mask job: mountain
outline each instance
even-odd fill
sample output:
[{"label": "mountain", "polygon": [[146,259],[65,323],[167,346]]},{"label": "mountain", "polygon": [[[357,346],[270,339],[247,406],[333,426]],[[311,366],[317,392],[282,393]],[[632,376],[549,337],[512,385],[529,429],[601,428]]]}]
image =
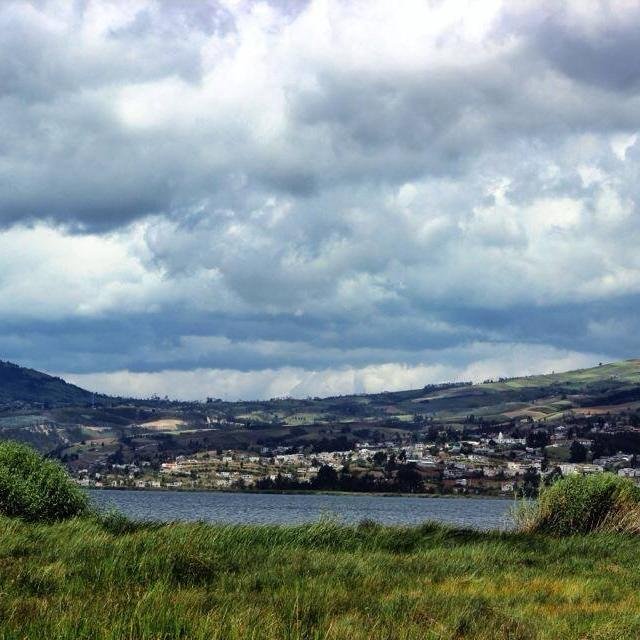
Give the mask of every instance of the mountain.
[{"label": "mountain", "polygon": [[358,440],[377,443],[426,441],[438,432],[454,439],[462,432],[472,438],[488,432],[524,433],[532,429],[552,430],[559,424],[570,424],[586,433],[605,425],[622,432],[615,446],[625,451],[635,437],[628,429],[640,427],[640,358],[567,372],[491,380],[478,384],[460,382],[427,385],[413,390],[302,399],[285,398],[266,400],[228,402],[213,399],[205,403],[116,398],[93,394],[59,378],[0,360],[0,438],[27,441],[46,453],[58,455],[76,469],[98,468],[107,461],[146,460],[153,463],[202,450],[234,449],[258,451],[265,447],[304,448],[318,451],[343,450]]},{"label": "mountain", "polygon": [[[573,409],[618,405],[640,402],[640,359],[632,359],[566,372],[489,380],[479,384],[463,383],[447,383],[428,385],[419,389],[307,399],[284,398],[280,399],[230,402],[216,401],[206,405],[208,414],[245,419],[255,422],[270,421],[276,417],[286,423],[288,418],[296,418],[291,424],[330,420],[339,420],[425,413],[444,418],[454,419],[474,413],[500,418],[522,411],[545,413],[549,416]],[[0,405],[19,403],[57,407],[86,406],[94,400],[107,401],[112,406],[117,399],[93,393],[56,377],[9,362],[0,361]],[[146,400],[128,400],[136,405],[166,406],[190,405],[194,403],[170,403]]]},{"label": "mountain", "polygon": [[[492,380],[479,384],[456,385],[442,391],[431,391],[418,398],[414,398],[409,402],[422,405],[427,413],[443,420],[462,420],[471,413],[498,421],[529,416],[534,419],[547,421],[560,420],[568,414],[618,413],[622,411],[634,411],[640,408],[640,359],[632,359],[566,372]],[[410,405],[406,402],[399,402],[406,411]]]},{"label": "mountain", "polygon": [[0,361],[0,405],[20,403],[49,405],[53,406],[72,405],[85,405],[92,401],[92,393],[77,386],[68,383],[58,377],[54,377],[32,369],[21,367],[10,362]]}]

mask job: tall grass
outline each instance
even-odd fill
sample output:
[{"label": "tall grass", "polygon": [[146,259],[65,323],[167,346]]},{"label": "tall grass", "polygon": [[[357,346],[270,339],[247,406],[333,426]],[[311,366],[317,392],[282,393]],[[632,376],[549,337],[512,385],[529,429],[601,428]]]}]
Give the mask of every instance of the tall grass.
[{"label": "tall grass", "polygon": [[[66,518],[0,518],[0,640],[224,640],[434,640],[455,639],[500,640],[637,639],[640,635],[640,537],[618,534],[611,514],[630,513],[639,498],[633,485],[608,477],[586,480],[568,479],[546,490],[532,513],[529,532],[480,532],[428,524],[418,527],[391,527],[365,522],[358,526],[344,526],[329,520],[301,526],[252,526],[134,522],[117,513],[97,514],[80,508],[81,516]],[[559,536],[576,530],[610,532]]]},{"label": "tall grass", "polygon": [[549,487],[543,488],[537,502],[524,504],[516,514],[520,530],[531,533],[536,532],[561,536],[599,532],[619,532],[636,533],[640,531],[640,489],[631,480],[608,473],[593,475],[572,475],[558,481]]},{"label": "tall grass", "polygon": [[27,638],[113,640],[206,639],[329,639],[368,640],[374,638],[413,640],[462,638],[493,639],[638,638],[640,629],[640,570],[637,562],[640,540],[615,534],[553,538],[549,536],[478,532],[428,525],[419,527],[343,526],[327,521],[301,526],[224,526],[201,524],[125,524],[99,518],[77,518],[53,524],[34,524],[0,517],[0,639]]}]

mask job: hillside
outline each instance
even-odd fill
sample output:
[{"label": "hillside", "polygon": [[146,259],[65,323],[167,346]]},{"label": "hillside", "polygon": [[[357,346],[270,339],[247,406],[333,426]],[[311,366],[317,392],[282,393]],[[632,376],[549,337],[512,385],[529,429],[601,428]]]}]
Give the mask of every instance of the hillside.
[{"label": "hillside", "polygon": [[0,404],[11,403],[36,403],[46,405],[79,405],[91,402],[92,393],[74,385],[68,383],[60,378],[51,376],[35,370],[22,367],[9,362],[0,361]]},{"label": "hillside", "polygon": [[[474,439],[497,433],[523,438],[532,430],[545,429],[550,436],[557,425],[565,424],[575,432],[598,441],[597,451],[614,447],[640,455],[635,429],[640,423],[640,360],[635,359],[567,372],[488,381],[482,384],[445,383],[412,390],[320,398],[228,402],[220,400],[193,402],[121,399],[96,395],[94,404],[91,393],[54,377],[8,363],[0,363],[0,438],[23,440],[66,461],[72,470],[101,469],[106,464],[146,461],[157,466],[161,461],[205,451],[240,450],[257,452],[282,448],[311,452],[348,450],[357,442],[392,443],[399,448],[418,442],[456,444],[461,438]],[[566,458],[571,442],[548,453]],[[598,435],[607,421],[609,435]]]},{"label": "hillside", "polygon": [[[545,399],[560,409],[577,408],[640,402],[640,359],[631,359],[590,368],[558,373],[499,379],[479,384],[463,383],[431,384],[419,389],[307,399],[282,398],[278,399],[228,402],[219,400],[207,403],[207,413],[257,423],[278,421],[301,425],[319,421],[346,420],[385,415],[389,417],[420,412],[452,418],[466,416],[470,412],[498,416],[534,407],[539,411]],[[104,395],[94,397],[91,392],[52,376],[8,362],[0,361],[0,404],[21,403],[55,407],[87,405],[97,398],[101,401],[116,401]],[[193,405],[199,403],[188,403],[139,400],[133,402],[136,406],[147,405],[158,407]]]},{"label": "hillside", "polygon": [[634,410],[640,407],[640,359],[631,359],[567,372],[511,378],[474,385],[465,385],[437,393],[429,393],[413,402],[427,406],[430,413],[443,419],[458,420],[471,413],[497,420],[529,416],[535,419],[555,420],[563,417],[566,413],[589,414]]},{"label": "hillside", "polygon": [[536,418],[560,418],[567,411],[592,412],[640,407],[640,359],[633,359],[589,368],[560,373],[501,379],[480,384],[462,383],[446,383],[426,386],[422,389],[300,400],[288,399],[248,402],[217,402],[210,406],[211,412],[260,423],[280,420],[292,426],[312,424],[319,421],[329,422],[336,419],[356,421],[369,418],[411,420],[416,415],[431,416],[439,420],[455,422],[466,419],[470,414],[494,420],[503,420],[526,415]]}]

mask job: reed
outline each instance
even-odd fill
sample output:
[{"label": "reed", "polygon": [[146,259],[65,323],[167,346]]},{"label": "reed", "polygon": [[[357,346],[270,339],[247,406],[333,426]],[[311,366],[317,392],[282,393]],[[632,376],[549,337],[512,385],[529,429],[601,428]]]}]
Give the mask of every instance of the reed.
[{"label": "reed", "polygon": [[575,474],[562,479],[550,486],[543,488],[537,501],[522,504],[516,512],[516,519],[522,532],[541,532],[557,536],[563,536],[596,532],[608,532],[612,531],[636,533],[640,530],[640,489],[631,480],[608,473],[584,476]]},{"label": "reed", "polygon": [[636,560],[640,551],[640,538],[622,534],[592,534],[559,538],[544,534],[486,533],[427,524],[419,527],[390,527],[365,523],[361,526],[344,526],[329,520],[302,526],[227,526],[203,524],[128,523],[124,518],[95,516],[39,525],[5,517],[0,522],[0,639],[30,638],[111,640],[206,639],[387,639],[462,638],[493,639],[640,638],[640,569]]}]

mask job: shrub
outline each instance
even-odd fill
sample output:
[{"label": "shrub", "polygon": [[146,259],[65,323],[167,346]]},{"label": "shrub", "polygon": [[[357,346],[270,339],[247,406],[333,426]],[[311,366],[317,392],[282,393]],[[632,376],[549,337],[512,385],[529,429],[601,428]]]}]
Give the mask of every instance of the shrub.
[{"label": "shrub", "polygon": [[15,442],[0,442],[0,513],[12,517],[19,517],[29,521],[51,521],[60,520],[85,513],[88,508],[88,498],[81,488],[74,484],[62,466],[53,460],[46,459],[29,446]]},{"label": "shrub", "polygon": [[598,531],[636,531],[640,522],[640,489],[630,480],[608,473],[588,476],[572,475],[562,479],[542,490],[536,503],[524,506],[516,516],[521,530],[529,532],[542,532],[557,535],[568,535]]}]

